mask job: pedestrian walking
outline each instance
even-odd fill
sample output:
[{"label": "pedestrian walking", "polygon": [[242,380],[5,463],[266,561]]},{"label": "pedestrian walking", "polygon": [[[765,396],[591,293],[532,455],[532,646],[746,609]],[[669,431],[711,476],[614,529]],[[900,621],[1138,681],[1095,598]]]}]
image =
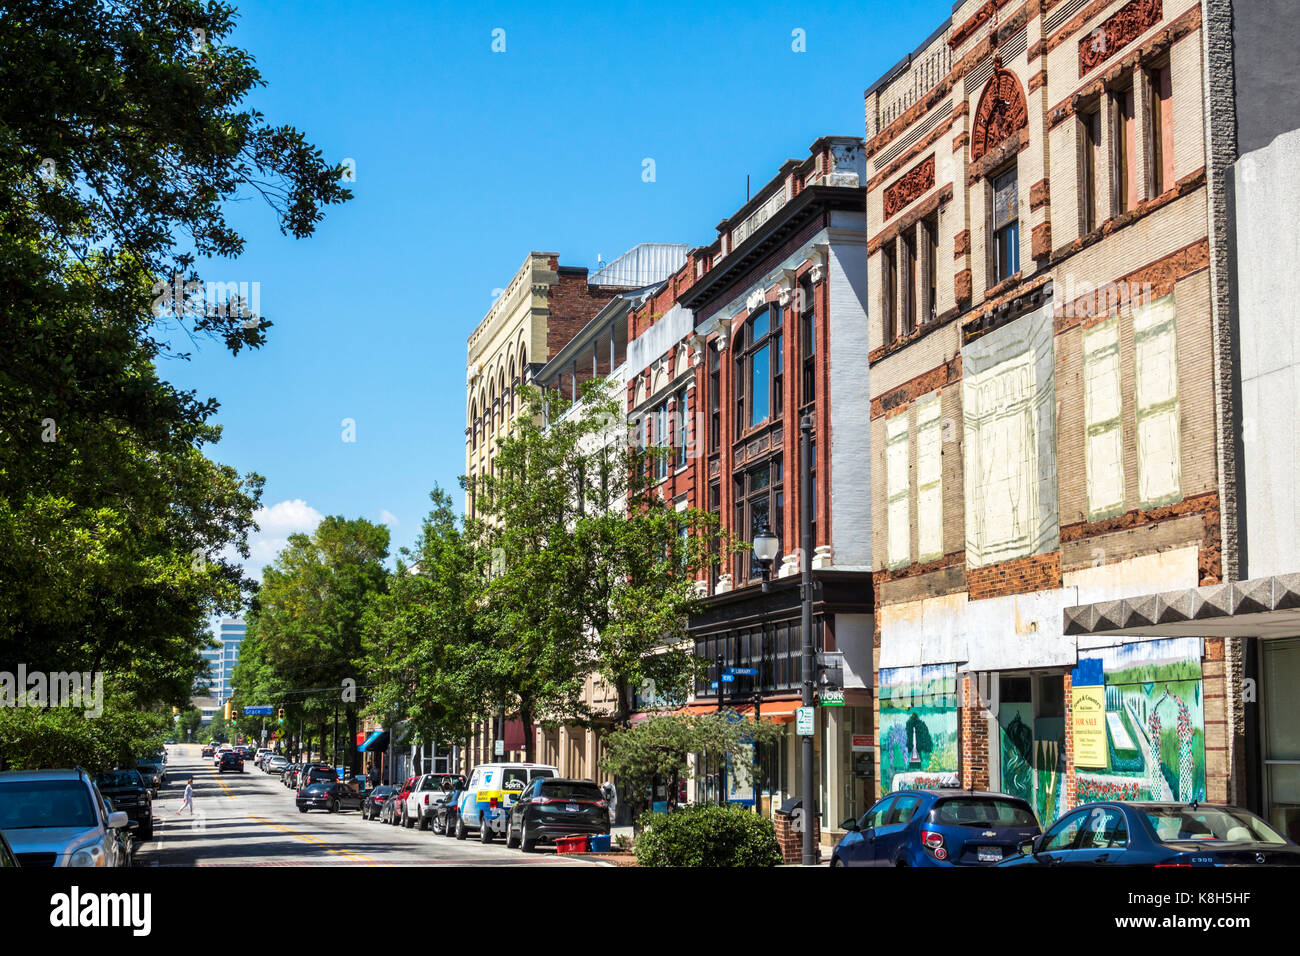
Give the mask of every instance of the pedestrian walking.
[{"label": "pedestrian walking", "polygon": [[193,779],[191,776],[187,781],[183,796],[181,807],[177,810],[178,816],[188,808],[192,816],[193,814]]}]

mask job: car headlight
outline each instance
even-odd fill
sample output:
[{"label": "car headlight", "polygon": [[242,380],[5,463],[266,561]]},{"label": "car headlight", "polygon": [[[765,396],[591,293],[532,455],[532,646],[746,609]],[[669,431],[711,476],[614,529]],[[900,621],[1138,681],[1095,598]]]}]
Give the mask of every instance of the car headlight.
[{"label": "car headlight", "polygon": [[67,865],[71,867],[102,867],[107,865],[107,856],[98,841],[83,845],[72,851]]}]

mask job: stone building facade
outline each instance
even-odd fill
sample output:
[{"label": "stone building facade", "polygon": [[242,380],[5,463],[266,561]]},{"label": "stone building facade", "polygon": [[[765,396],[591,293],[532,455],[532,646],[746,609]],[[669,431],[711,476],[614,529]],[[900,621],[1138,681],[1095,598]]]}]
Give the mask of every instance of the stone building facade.
[{"label": "stone building facade", "polygon": [[1065,607],[1223,581],[1218,355],[1211,287],[1202,8],[1200,0],[962,0],[945,23],[866,92],[867,214],[870,303],[871,470],[877,601],[877,723],[881,790],[940,781],[1018,793],[1048,822],[1073,805],[1110,795],[1147,799],[1228,799],[1230,784],[1229,688],[1225,640],[1200,634],[1161,639],[1066,634]]}]

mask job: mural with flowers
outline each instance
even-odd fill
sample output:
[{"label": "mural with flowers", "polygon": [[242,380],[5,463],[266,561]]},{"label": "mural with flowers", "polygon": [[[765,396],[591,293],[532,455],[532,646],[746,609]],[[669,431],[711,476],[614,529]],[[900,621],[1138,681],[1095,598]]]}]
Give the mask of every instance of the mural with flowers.
[{"label": "mural with flowers", "polygon": [[1205,760],[1203,694],[1200,665],[1203,642],[1195,637],[1138,642],[1090,651],[1089,656],[1101,658],[1106,705],[1107,767],[1076,769],[1076,803],[1110,799],[1191,801],[1205,798]]},{"label": "mural with flowers", "polygon": [[955,663],[880,670],[880,691],[880,752],[879,773],[882,793],[891,791],[894,774],[923,771],[931,773],[955,772],[958,767],[957,756],[958,720]]}]

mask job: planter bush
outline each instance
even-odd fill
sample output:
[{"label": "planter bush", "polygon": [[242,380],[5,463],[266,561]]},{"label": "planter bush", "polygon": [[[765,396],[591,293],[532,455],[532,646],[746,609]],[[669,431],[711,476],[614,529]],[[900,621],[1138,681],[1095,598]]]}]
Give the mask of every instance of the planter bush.
[{"label": "planter bush", "polygon": [[636,855],[639,865],[647,867],[764,867],[780,865],[782,859],[773,824],[769,819],[741,806],[694,806],[668,813],[648,813],[641,818],[642,831],[636,842]]}]

